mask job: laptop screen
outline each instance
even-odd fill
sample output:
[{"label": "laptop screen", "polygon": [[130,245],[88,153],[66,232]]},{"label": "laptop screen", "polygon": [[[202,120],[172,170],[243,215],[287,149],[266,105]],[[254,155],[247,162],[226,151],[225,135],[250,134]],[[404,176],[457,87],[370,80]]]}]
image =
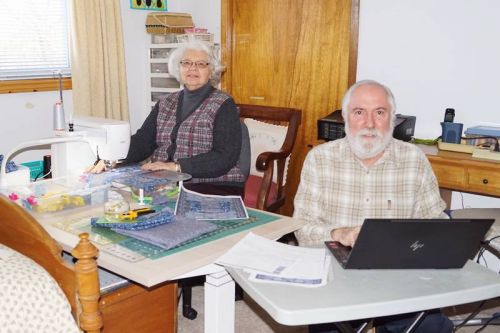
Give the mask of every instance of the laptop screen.
[{"label": "laptop screen", "polygon": [[406,269],[413,268],[417,269],[432,268],[462,268],[468,259],[472,259],[477,252],[486,233],[494,221],[493,219],[456,219],[452,220],[444,219],[365,219],[355,244],[350,252],[344,268],[363,269]]}]

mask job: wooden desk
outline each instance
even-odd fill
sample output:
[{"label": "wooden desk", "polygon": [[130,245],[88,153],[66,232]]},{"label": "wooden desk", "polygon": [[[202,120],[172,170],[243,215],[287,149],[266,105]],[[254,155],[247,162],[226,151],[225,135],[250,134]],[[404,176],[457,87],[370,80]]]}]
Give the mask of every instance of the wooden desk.
[{"label": "wooden desk", "polygon": [[439,150],[436,146],[417,145],[424,151],[431,164],[438,181],[441,191],[441,195],[446,202],[449,208],[451,200],[451,191],[457,191],[490,196],[500,197],[500,162],[489,160],[473,158],[470,154]]}]

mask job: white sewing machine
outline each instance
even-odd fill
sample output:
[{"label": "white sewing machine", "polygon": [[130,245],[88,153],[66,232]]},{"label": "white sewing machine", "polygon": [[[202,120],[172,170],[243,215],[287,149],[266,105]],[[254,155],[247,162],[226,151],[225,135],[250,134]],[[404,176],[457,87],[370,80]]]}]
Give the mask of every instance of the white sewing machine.
[{"label": "white sewing machine", "polygon": [[0,174],[0,187],[19,185],[29,184],[29,170],[22,168],[18,171],[6,173],[6,163],[18,153],[39,146],[51,145],[51,156],[52,174],[54,178],[63,176],[78,175],[95,162],[98,157],[107,162],[115,162],[125,158],[128,152],[130,141],[130,126],[128,122],[94,117],[75,116],[73,120],[74,128],[73,132],[64,131],[56,136],[25,142],[19,145],[6,154],[2,162]]}]

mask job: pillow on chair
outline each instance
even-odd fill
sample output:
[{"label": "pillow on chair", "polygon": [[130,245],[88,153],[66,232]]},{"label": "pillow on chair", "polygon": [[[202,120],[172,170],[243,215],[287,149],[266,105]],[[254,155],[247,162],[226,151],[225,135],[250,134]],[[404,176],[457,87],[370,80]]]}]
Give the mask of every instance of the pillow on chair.
[{"label": "pillow on chair", "polygon": [[[245,186],[245,195],[244,200],[245,206],[253,208],[257,208],[257,199],[262,180],[262,177],[256,176],[251,174],[247,179]],[[274,202],[277,198],[277,184],[273,182],[271,185],[270,191],[268,199],[268,202]]]},{"label": "pillow on chair", "polygon": [[[285,126],[276,125],[248,118],[247,117],[244,121],[248,128],[250,138],[251,154],[251,162],[250,174],[245,185],[245,195],[244,200],[246,206],[255,208],[257,203],[257,199],[262,180],[262,173],[256,169],[256,165],[257,158],[262,152],[269,151],[278,151],[281,147],[285,139],[288,128]],[[271,186],[268,202],[276,201],[277,195],[277,186],[276,182],[277,178],[276,172],[273,175],[273,182]],[[287,158],[287,164],[285,167],[285,180],[288,162]]]}]

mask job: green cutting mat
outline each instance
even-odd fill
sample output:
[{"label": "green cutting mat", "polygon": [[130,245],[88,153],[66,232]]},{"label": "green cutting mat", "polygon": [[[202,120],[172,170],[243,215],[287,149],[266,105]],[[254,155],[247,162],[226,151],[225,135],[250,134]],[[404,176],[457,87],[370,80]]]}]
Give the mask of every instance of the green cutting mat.
[{"label": "green cutting mat", "polygon": [[215,230],[188,241],[168,250],[162,248],[143,241],[138,240],[130,237],[119,235],[113,231],[106,228],[96,227],[92,227],[91,232],[96,233],[104,237],[114,239],[113,243],[124,247],[151,259],[157,259],[163,257],[213,241],[245,230],[277,220],[279,217],[262,212],[248,209],[249,218],[240,220],[226,220],[206,221],[215,224],[219,227]]}]

